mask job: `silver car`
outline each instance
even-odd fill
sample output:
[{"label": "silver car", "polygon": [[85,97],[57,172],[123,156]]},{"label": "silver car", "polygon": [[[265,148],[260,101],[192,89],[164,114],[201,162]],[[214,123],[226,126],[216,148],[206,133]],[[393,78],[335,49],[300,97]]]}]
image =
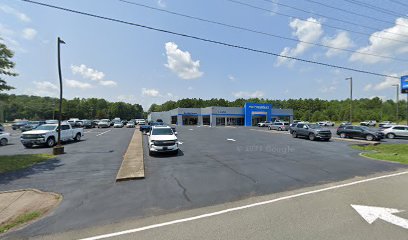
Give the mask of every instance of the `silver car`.
[{"label": "silver car", "polygon": [[287,122],[275,122],[267,127],[269,128],[267,129],[272,130],[285,131],[289,130],[289,123]]}]

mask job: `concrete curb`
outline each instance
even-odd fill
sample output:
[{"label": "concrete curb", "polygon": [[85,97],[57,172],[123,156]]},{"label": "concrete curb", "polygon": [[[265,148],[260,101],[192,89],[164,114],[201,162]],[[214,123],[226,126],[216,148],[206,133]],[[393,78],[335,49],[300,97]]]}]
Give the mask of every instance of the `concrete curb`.
[{"label": "concrete curb", "polygon": [[384,162],[397,164],[401,165],[405,165],[402,163],[397,162],[386,160],[373,158],[371,157],[365,156],[364,153],[369,153],[369,151],[364,151],[366,152],[360,152],[359,155],[361,157],[363,157],[371,160],[380,161]]},{"label": "concrete curb", "polygon": [[116,177],[116,181],[123,181],[135,179],[143,179],[145,176],[144,162],[143,145],[143,136],[141,132],[135,129],[133,136],[127,150],[125,154],[120,168]]},{"label": "concrete curb", "polygon": [[333,137],[330,139],[341,141],[356,142],[358,142],[368,144],[379,144],[382,142],[378,141],[369,141],[365,140],[351,139],[343,138]]}]

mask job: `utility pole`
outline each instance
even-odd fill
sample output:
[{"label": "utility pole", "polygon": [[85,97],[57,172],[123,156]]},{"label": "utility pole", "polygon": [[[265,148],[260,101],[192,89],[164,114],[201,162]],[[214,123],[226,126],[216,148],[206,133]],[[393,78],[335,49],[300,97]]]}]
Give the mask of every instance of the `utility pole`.
[{"label": "utility pole", "polygon": [[350,120],[349,120],[351,124],[352,122],[352,109],[353,93],[353,81],[352,77],[348,77],[350,78],[346,78],[345,80],[349,80],[350,82]]},{"label": "utility pole", "polygon": [[61,44],[65,44],[65,42],[58,37],[57,41],[58,61],[58,69],[60,86],[60,90],[59,109],[58,128],[58,137],[57,144],[53,149],[53,154],[56,155],[63,154],[64,152],[64,148],[61,144],[61,131],[62,111],[62,98],[63,94],[62,77],[61,69],[60,54],[60,46]]},{"label": "utility pole", "polygon": [[396,88],[396,123],[399,124],[399,84],[395,84],[391,86],[395,86]]}]

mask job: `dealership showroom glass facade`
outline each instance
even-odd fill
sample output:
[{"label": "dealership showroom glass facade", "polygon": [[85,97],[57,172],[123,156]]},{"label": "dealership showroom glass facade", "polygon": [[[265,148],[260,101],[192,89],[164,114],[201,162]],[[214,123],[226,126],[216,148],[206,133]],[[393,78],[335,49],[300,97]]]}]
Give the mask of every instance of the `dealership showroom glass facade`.
[{"label": "dealership showroom glass facade", "polygon": [[198,125],[221,126],[253,126],[262,121],[270,121],[281,120],[289,122],[293,121],[293,109],[274,109],[271,104],[246,103],[243,107],[221,107],[191,108],[179,108],[163,112],[153,112],[148,115],[148,121],[156,121],[160,119],[165,123],[169,124],[184,125]]}]

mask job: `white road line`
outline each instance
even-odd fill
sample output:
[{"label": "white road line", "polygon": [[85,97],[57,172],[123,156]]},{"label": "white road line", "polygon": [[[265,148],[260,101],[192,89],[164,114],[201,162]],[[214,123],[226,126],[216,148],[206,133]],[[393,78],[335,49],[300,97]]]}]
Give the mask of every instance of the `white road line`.
[{"label": "white road line", "polygon": [[187,222],[210,217],[225,214],[227,213],[255,207],[273,203],[277,202],[291,199],[313,194],[327,191],[335,189],[342,188],[372,181],[387,178],[408,174],[408,171],[402,172],[380,176],[366,179],[343,184],[333,186],[315,190],[310,191],[287,196],[278,198],[237,207],[209,213],[181,219],[150,225],[143,227],[116,232],[87,238],[79,239],[82,240],[95,240],[109,238],[127,234],[134,233],[166,226],[180,223]]},{"label": "white road line", "polygon": [[228,138],[225,140],[230,141],[236,142],[235,141],[237,140]]},{"label": "white road line", "polygon": [[100,136],[106,133],[111,131],[112,130],[108,130],[106,131],[98,134],[95,136]]}]

